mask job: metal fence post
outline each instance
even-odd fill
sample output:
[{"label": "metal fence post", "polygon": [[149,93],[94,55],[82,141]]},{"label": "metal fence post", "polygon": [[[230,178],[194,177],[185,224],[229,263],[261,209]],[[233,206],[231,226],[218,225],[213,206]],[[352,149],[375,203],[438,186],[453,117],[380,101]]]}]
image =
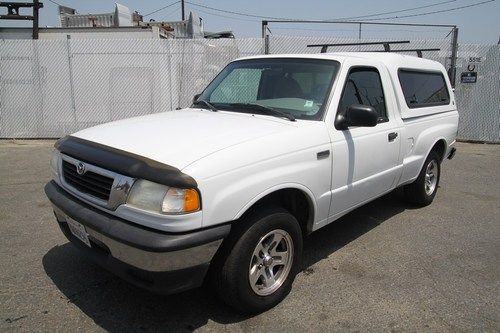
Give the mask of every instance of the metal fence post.
[{"label": "metal fence post", "polygon": [[269,36],[267,35],[267,31],[268,21],[264,21],[266,20],[262,21],[262,37],[264,45],[264,54],[269,54]]},{"label": "metal fence post", "polygon": [[40,64],[40,58],[39,54],[38,49],[39,40],[34,39],[31,41],[32,47],[32,60],[31,64],[33,85],[33,94],[36,101],[36,107],[37,109],[34,116],[36,120],[36,125],[37,136],[41,137],[43,136],[44,110],[44,96],[42,86],[42,70]]},{"label": "metal fence post", "polygon": [[38,39],[39,37],[39,8],[43,7],[43,4],[40,4],[38,0],[33,0],[33,19],[32,38],[34,39]]},{"label": "metal fence post", "polygon": [[182,46],[181,57],[179,72],[178,83],[179,83],[178,88],[179,86],[178,100],[178,104],[176,109],[180,109],[182,108],[181,103],[183,102],[182,99],[184,91],[183,87],[184,77],[183,79],[184,73],[184,65],[185,51],[186,39],[182,39],[181,42]]},{"label": "metal fence post", "polygon": [[452,31],[451,53],[450,66],[449,73],[449,77],[452,87],[455,88],[456,78],[456,64],[457,60],[458,40],[458,28],[454,27]]},{"label": "metal fence post", "polygon": [[[4,86],[4,79],[0,79],[0,138],[4,138],[5,136],[4,132],[5,126],[3,118],[3,114],[5,113],[4,107],[5,103],[4,97],[5,99]],[[5,48],[5,39],[0,39],[1,46],[0,47],[0,78],[4,78],[4,76],[2,72],[2,67],[3,55],[2,50],[6,49]]]},{"label": "metal fence post", "polygon": [[70,92],[71,104],[73,113],[74,123],[75,128],[73,129],[74,131],[78,130],[77,123],[76,106],[74,90],[74,84],[72,66],[72,61],[71,46],[70,44],[71,40],[71,36],[67,34],[66,46],[67,50],[68,66],[69,78]]}]

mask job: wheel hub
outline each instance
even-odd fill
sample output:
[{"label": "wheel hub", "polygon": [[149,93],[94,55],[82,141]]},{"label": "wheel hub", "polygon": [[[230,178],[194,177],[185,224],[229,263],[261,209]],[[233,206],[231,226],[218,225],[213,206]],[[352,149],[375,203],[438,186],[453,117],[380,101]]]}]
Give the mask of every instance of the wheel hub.
[{"label": "wheel hub", "polygon": [[431,160],[427,166],[426,168],[424,186],[425,191],[428,196],[432,195],[435,190],[437,186],[438,172],[438,166],[436,162],[437,161]]},{"label": "wheel hub", "polygon": [[263,263],[265,267],[269,267],[273,264],[274,258],[269,255],[268,254],[264,256]]},{"label": "wheel hub", "polygon": [[293,253],[294,249],[292,239],[289,233],[282,229],[278,229],[269,232],[260,239],[255,248],[249,266],[248,277],[251,288],[257,295],[264,296],[270,295],[280,288],[287,278],[293,265]]}]

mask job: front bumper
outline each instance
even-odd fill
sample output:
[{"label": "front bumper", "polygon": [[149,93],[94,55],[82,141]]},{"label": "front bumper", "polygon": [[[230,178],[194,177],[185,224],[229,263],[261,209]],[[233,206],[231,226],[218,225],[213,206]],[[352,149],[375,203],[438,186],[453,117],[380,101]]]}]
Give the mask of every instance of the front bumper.
[{"label": "front bumper", "polygon": [[[196,287],[202,284],[211,260],[221,244],[223,239],[230,232],[230,225],[217,226],[213,228],[178,234],[168,233],[144,227],[105,213],[79,200],[52,181],[45,186],[45,192],[52,204],[59,225],[66,237],[96,263],[126,280],[141,287],[160,293],[173,293]],[[66,222],[67,217],[74,219],[85,226],[92,247],[90,248],[72,235]]]}]

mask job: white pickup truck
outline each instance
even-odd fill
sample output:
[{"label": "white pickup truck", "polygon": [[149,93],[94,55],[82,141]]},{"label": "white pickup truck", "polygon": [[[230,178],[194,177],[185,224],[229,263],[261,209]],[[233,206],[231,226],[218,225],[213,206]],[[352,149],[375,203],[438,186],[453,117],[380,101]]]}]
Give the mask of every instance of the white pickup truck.
[{"label": "white pickup truck", "polygon": [[296,274],[301,271],[302,238],[360,206],[401,186],[412,205],[424,206],[433,202],[439,183],[441,161],[452,157],[459,119],[452,88],[442,65],[430,60],[388,53],[332,53],[311,55],[281,55],[250,57],[230,62],[194,101],[190,108],[118,121],[86,129],[61,139],[56,144],[51,163],[53,178],[44,189],[52,204],[59,226],[68,239],[99,264],[126,280],[144,288],[163,293],[179,292],[209,282],[224,301],[244,312],[259,312],[276,305],[289,293]]}]

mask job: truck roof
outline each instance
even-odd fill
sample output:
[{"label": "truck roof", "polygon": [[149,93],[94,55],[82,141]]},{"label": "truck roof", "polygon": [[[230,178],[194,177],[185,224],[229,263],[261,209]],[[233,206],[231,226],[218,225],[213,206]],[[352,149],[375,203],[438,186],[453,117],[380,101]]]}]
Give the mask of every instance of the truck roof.
[{"label": "truck roof", "polygon": [[256,59],[265,58],[297,58],[320,59],[335,60],[341,62],[348,58],[354,58],[367,59],[379,61],[387,67],[392,69],[403,68],[409,68],[445,71],[444,66],[439,62],[414,56],[394,53],[390,52],[333,52],[331,53],[301,54],[283,54],[263,55],[246,57],[237,59],[238,60]]}]

